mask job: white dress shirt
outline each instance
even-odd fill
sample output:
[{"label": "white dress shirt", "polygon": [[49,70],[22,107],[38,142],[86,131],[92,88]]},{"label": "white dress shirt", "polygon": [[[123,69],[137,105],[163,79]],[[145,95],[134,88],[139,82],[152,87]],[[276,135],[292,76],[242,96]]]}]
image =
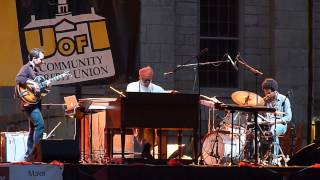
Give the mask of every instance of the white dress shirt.
[{"label": "white dress shirt", "polygon": [[161,87],[160,86],[153,84],[151,81],[148,87],[143,86],[140,82],[141,81],[137,81],[135,82],[129,83],[127,86],[126,92],[142,92],[159,93],[163,93],[166,91]]}]

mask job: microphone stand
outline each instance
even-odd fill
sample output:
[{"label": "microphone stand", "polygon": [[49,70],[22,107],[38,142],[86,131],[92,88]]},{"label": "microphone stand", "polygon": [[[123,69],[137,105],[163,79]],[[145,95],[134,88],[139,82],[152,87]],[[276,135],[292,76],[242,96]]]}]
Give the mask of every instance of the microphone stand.
[{"label": "microphone stand", "polygon": [[[243,66],[249,71],[253,73],[255,76],[255,83],[256,85],[255,89],[256,97],[256,105],[258,105],[258,78],[259,76],[263,76],[263,73],[249,65],[241,58],[239,54],[236,57],[236,62],[237,62]],[[255,155],[254,153],[255,164],[258,164],[259,158],[258,138],[258,119],[257,121],[258,116],[257,112],[254,113],[255,131],[255,140],[254,138],[255,144]]]},{"label": "microphone stand", "polygon": [[[194,93],[195,91],[195,87],[197,80],[197,74],[199,79],[198,82],[198,97],[200,98],[201,93],[200,84],[200,75],[199,71],[200,65],[200,56],[196,56],[197,63],[196,66],[193,66],[194,74],[193,91]],[[202,152],[202,149],[203,145],[201,140],[202,134],[202,130],[201,117],[201,109],[199,105],[198,112],[198,123],[199,128],[198,135],[194,134],[193,135],[199,139],[200,143],[200,150],[198,151]],[[196,148],[193,152],[195,153],[195,156],[193,157],[198,157],[198,153]],[[198,144],[197,140],[194,139],[194,142],[197,146],[195,147],[198,147]],[[203,162],[202,153],[200,153],[201,159],[202,163]],[[196,163],[198,158],[196,159],[195,160]]]},{"label": "microphone stand", "polygon": [[185,65],[189,63],[195,58],[196,58],[197,62],[198,65],[199,61],[199,57],[203,54],[208,51],[208,48],[205,48],[201,50],[197,55],[193,56],[187,60],[181,65],[176,66],[176,68],[169,72],[164,73],[164,75],[174,74],[174,73],[183,67],[184,64]]},{"label": "microphone stand", "polygon": [[[199,68],[200,66],[209,65],[216,65],[222,63],[229,62],[229,60],[225,61],[216,61],[212,62],[196,63],[187,64],[177,65],[177,67],[174,71],[170,72],[164,73],[165,75],[170,74],[172,74],[176,72],[176,70],[181,69],[183,67],[193,67],[194,73],[193,87],[192,91],[195,92],[195,88],[197,81],[198,78],[200,77],[199,72]],[[200,87],[198,84],[198,92],[199,92],[198,94],[200,95]],[[199,61],[198,59],[197,57],[197,61]]]}]

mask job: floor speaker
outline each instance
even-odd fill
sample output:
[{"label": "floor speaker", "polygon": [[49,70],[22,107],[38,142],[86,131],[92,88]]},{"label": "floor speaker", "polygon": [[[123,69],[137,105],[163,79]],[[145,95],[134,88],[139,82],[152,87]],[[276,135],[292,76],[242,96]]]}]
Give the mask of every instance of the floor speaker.
[{"label": "floor speaker", "polygon": [[50,162],[54,160],[57,160],[63,162],[75,163],[79,163],[80,157],[80,146],[78,141],[72,140],[41,140],[39,146],[39,154],[38,159],[42,162]]},{"label": "floor speaker", "polygon": [[318,143],[313,143],[306,146],[301,149],[292,157],[288,163],[288,165],[309,166],[312,165],[316,163],[320,163],[320,144]]}]

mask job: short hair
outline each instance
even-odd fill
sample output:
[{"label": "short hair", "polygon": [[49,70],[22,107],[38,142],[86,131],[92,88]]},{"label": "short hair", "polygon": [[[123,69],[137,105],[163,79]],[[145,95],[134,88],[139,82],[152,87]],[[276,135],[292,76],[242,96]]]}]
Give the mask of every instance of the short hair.
[{"label": "short hair", "polygon": [[43,50],[40,48],[33,48],[30,52],[28,56],[29,61],[32,61],[34,57],[35,58],[39,58],[40,57],[40,53],[43,53]]},{"label": "short hair", "polygon": [[275,91],[279,90],[278,89],[278,85],[277,81],[271,78],[267,78],[262,82],[261,87],[262,85],[262,89],[269,89],[274,92]]},{"label": "short hair", "polygon": [[147,67],[144,67],[140,69],[139,70],[139,75],[140,77],[145,76],[153,76],[153,69],[149,66],[145,66]]}]

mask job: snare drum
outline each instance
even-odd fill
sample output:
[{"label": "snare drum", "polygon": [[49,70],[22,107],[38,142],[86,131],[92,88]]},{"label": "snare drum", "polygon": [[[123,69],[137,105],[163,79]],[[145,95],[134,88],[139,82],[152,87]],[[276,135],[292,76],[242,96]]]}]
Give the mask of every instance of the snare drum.
[{"label": "snare drum", "polygon": [[[242,135],[246,133],[246,129],[245,128],[240,126],[235,126],[234,124],[233,133],[233,134]],[[224,131],[226,131],[230,133],[231,135],[232,131],[232,125],[228,124],[225,124],[221,126],[221,130]]]}]

